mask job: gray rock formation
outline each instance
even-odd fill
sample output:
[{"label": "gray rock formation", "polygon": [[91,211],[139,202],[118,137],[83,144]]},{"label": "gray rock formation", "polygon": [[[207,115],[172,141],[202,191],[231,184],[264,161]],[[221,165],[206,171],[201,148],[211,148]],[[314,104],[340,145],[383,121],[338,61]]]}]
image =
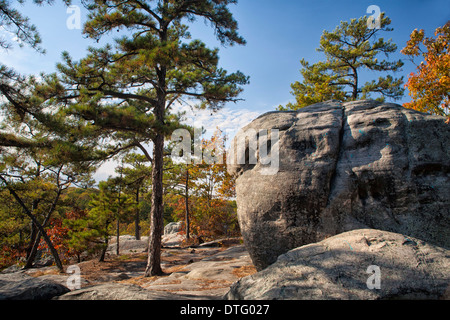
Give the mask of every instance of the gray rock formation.
[{"label": "gray rock formation", "polygon": [[[444,247],[450,248],[450,139],[450,126],[445,124],[442,117],[428,115],[404,108],[395,104],[383,104],[373,101],[360,101],[342,104],[334,100],[290,112],[273,112],[263,115],[244,128],[236,137],[235,142],[251,130],[279,130],[279,171],[274,175],[261,175],[261,169],[268,166],[261,164],[229,164],[228,171],[238,176],[236,185],[239,222],[244,239],[255,266],[260,270],[274,262],[279,255],[299,246],[320,241],[327,237],[358,228],[372,228],[396,232],[419,238]],[[259,146],[255,149],[249,142],[246,151],[247,158],[260,153]],[[268,144],[273,150],[275,144]]]},{"label": "gray rock formation", "polygon": [[42,278],[35,278],[20,272],[16,273],[0,274],[0,300],[49,300],[56,296],[61,295],[70,291],[66,286],[50,280]]},{"label": "gray rock formation", "polygon": [[232,286],[225,298],[232,299],[252,299],[256,300],[267,299],[317,300],[332,299],[358,300],[377,299],[450,299],[450,251],[415,238],[389,232],[370,229],[360,229],[337,235],[320,242],[303,246],[280,256],[276,262],[258,273],[241,279]]},{"label": "gray rock formation", "polygon": [[174,234],[180,232],[182,229],[182,223],[181,221],[179,222],[171,222],[167,224],[164,228],[164,235]]},{"label": "gray rock formation", "polygon": [[[119,237],[119,250],[120,254],[125,254],[137,252],[143,252],[147,251],[148,247],[148,236],[143,236],[140,240],[136,240],[134,236],[127,235],[123,235]],[[107,253],[115,254],[117,246],[116,237],[112,237],[110,242],[108,246]]]},{"label": "gray rock formation", "polygon": [[185,238],[186,237],[179,232],[182,231],[182,223],[181,221],[179,222],[172,222],[167,224],[164,228],[164,233],[162,237],[162,242],[163,246],[168,247],[175,247],[180,246],[182,242]]}]

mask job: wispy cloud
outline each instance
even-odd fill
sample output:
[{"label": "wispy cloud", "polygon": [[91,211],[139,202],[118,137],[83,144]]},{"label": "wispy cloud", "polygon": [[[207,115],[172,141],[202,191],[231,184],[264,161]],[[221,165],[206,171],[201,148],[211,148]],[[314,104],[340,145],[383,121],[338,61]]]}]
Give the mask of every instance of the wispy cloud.
[{"label": "wispy cloud", "polygon": [[[241,128],[245,126],[260,115],[262,113],[244,109],[234,110],[230,108],[224,108],[214,113],[207,110],[192,110],[191,107],[184,105],[178,105],[173,108],[173,112],[185,112],[185,118],[184,123],[193,126],[200,126],[206,130],[205,137],[209,137],[218,129],[227,134],[229,139],[233,138]],[[114,170],[120,163],[116,160],[109,160],[102,165],[97,171],[94,177],[96,181],[106,180],[110,175],[115,176],[117,175]]]},{"label": "wispy cloud", "polygon": [[261,112],[252,111],[245,109],[233,109],[226,107],[216,112],[213,112],[209,110],[193,110],[190,106],[184,105],[179,105],[174,107],[174,112],[185,112],[185,118],[184,123],[196,127],[202,126],[206,130],[205,135],[207,137],[211,136],[217,129],[227,134],[228,138],[232,139],[240,129],[248,124],[253,120],[259,116]]},{"label": "wispy cloud", "polygon": [[0,62],[8,67],[13,69],[18,72],[24,75],[38,74],[43,71],[50,69],[51,65],[43,59],[44,56],[38,53],[31,48],[26,46],[22,48],[12,48],[7,50],[3,49],[0,49]]}]

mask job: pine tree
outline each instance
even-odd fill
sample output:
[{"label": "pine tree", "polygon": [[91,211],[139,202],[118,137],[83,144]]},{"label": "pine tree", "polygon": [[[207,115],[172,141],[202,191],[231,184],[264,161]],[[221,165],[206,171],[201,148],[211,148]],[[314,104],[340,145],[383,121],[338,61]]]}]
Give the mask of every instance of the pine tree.
[{"label": "pine tree", "polygon": [[398,99],[403,96],[404,90],[401,86],[404,78],[395,78],[390,75],[382,76],[361,86],[360,79],[362,69],[380,72],[392,72],[399,71],[403,65],[401,60],[390,62],[386,60],[380,60],[376,57],[380,54],[387,55],[396,51],[397,47],[392,41],[377,37],[380,32],[389,32],[394,29],[388,27],[391,23],[390,19],[382,14],[380,22],[380,28],[369,29],[366,16],[357,19],[353,19],[349,22],[344,21],[332,32],[324,31],[321,37],[318,52],[325,54],[326,60],[311,64],[304,59],[301,60],[302,68],[300,72],[303,78],[302,82],[297,81],[291,85],[292,93],[296,99],[296,103],[289,103],[286,107],[280,106],[279,110],[295,110],[315,103],[333,99],[344,101],[349,101],[369,98],[373,92],[380,95],[377,99],[382,100],[386,98]]},{"label": "pine tree", "polygon": [[141,196],[147,192],[149,186],[151,177],[152,170],[151,166],[148,166],[148,160],[145,155],[134,153],[129,153],[122,159],[121,174],[123,174],[125,189],[124,191],[134,195],[135,203],[135,236],[136,240],[140,240],[140,208],[141,210],[140,202]]},{"label": "pine tree", "polygon": [[119,229],[117,226],[132,213],[135,205],[133,198],[129,195],[123,192],[124,186],[123,181],[121,177],[111,177],[106,181],[100,182],[98,193],[92,195],[92,199],[89,204],[90,208],[87,215],[75,220],[66,220],[66,224],[71,230],[69,233],[70,239],[69,243],[71,248],[77,251],[87,250],[91,252],[100,251],[99,261],[103,263],[110,237],[114,232],[113,227],[113,222],[116,222],[117,249],[116,253],[119,254]]},{"label": "pine tree", "polygon": [[[138,148],[152,164],[152,190],[151,231],[146,276],[163,274],[160,264],[161,236],[163,229],[163,171],[164,139],[176,128],[180,126],[178,117],[172,111],[173,104],[184,97],[198,102],[198,107],[218,110],[227,102],[234,102],[249,78],[239,72],[229,74],[218,66],[218,49],[209,49],[199,40],[190,40],[188,28],[183,22],[191,22],[200,17],[211,23],[218,39],[223,45],[245,44],[244,39],[237,34],[237,24],[227,7],[236,0],[176,0],[147,1],[139,0],[122,1],[118,0],[87,1],[90,10],[89,21],[85,24],[84,33],[93,39],[100,39],[104,34],[123,29],[133,33],[116,40],[115,46],[108,45],[103,48],[89,48],[89,56],[75,63],[66,52],[63,64],[59,65],[60,79],[67,93],[58,97],[65,106],[64,112],[78,120],[83,132],[96,137],[98,142],[108,140],[109,144],[105,144],[105,153],[110,154]],[[148,151],[149,143],[153,145],[152,153]]]}]

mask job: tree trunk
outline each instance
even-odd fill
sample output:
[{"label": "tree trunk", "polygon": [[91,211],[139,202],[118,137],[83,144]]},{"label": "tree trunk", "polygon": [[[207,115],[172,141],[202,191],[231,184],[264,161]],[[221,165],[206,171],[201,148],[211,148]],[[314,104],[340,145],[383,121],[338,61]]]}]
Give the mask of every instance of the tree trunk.
[{"label": "tree trunk", "polygon": [[[31,259],[30,258],[33,254],[35,257],[35,252],[33,252],[33,251],[35,247],[36,240],[38,236],[38,228],[31,221],[31,228],[30,241],[27,247],[26,252],[26,257],[27,261]],[[32,203],[31,212],[35,212],[38,206],[39,202],[38,200],[34,200]],[[32,257],[32,260],[34,260],[34,257]],[[28,261],[27,264],[28,266]]]},{"label": "tree trunk", "polygon": [[61,261],[59,257],[58,253],[54,247],[50,239],[42,226],[39,222],[23,202],[19,196],[17,194],[9,185],[7,181],[0,174],[0,179],[4,182],[10,193],[16,200],[23,209],[23,212],[30,218],[32,222],[37,228],[40,232],[44,239],[51,252],[53,257],[54,257],[55,263],[59,270],[62,272],[64,271]]},{"label": "tree trunk", "polygon": [[186,240],[189,240],[190,238],[190,229],[189,210],[189,189],[188,185],[189,181],[189,170],[190,169],[186,168],[186,172],[185,189],[185,224]]},{"label": "tree trunk", "polygon": [[119,247],[120,245],[119,241],[120,239],[120,220],[121,219],[117,218],[116,227],[116,254],[118,257],[120,249]]},{"label": "tree trunk", "polygon": [[[166,79],[167,69],[165,65],[156,67],[156,72],[158,77],[157,96],[158,105],[154,107],[154,114],[156,122],[157,133],[153,141],[153,158],[152,181],[152,197],[151,220],[151,226],[149,240],[149,248],[147,265],[145,273],[145,277],[160,275],[164,274],[161,267],[161,239],[163,232],[164,225],[163,220],[163,175],[164,165],[163,161],[164,155],[164,130],[165,124],[166,92],[167,88],[166,83]],[[160,39],[163,44],[167,41],[167,35],[168,23],[164,23],[159,33]],[[164,6],[166,6],[168,0],[164,0]]]},{"label": "tree trunk", "polygon": [[355,102],[358,98],[358,76],[356,68],[352,67],[353,73],[354,71],[353,78],[353,83],[352,88],[353,86],[352,97],[352,98]]},{"label": "tree trunk", "polygon": [[135,236],[136,240],[140,240],[140,225],[139,227],[140,219],[139,200],[140,186],[138,186],[136,192],[136,204],[135,223]]},{"label": "tree trunk", "polygon": [[[25,210],[25,211],[27,215],[32,221],[34,225],[38,228],[39,232],[37,238],[36,236],[36,240],[37,242],[39,238],[39,234],[43,236],[45,242],[50,250],[53,257],[55,261],[55,263],[59,270],[62,271],[64,270],[58,253],[54,247],[50,239],[42,226],[32,214],[27,210]],[[35,244],[37,249],[38,242],[37,244]]]},{"label": "tree trunk", "polygon": [[145,275],[147,277],[158,275],[162,275],[163,273],[160,263],[161,261],[161,239],[163,231],[163,162],[164,140],[164,136],[159,132],[154,139],[153,155],[152,186],[152,196],[151,221],[151,227],[149,241],[149,248],[147,265]]},{"label": "tree trunk", "polygon": [[65,271],[64,270],[58,253],[54,247],[50,239],[44,229],[35,218],[31,213],[27,214],[33,222],[37,227],[39,231],[39,232],[43,237],[47,245],[50,250],[53,257],[56,265],[61,272]]},{"label": "tree trunk", "polygon": [[108,236],[106,236],[104,240],[105,242],[104,247],[102,249],[101,254],[99,258],[99,262],[104,262],[106,253],[108,246]]},{"label": "tree trunk", "polygon": [[[24,268],[25,269],[31,268],[34,262],[40,242],[41,238],[41,233],[39,230],[34,240],[34,244],[27,258]],[[43,225],[42,223],[43,228],[46,228],[51,216],[54,211],[56,207],[56,203],[58,200],[61,193],[62,192],[58,192],[57,198],[55,199],[54,204],[50,209],[47,215],[44,220]]]},{"label": "tree trunk", "polygon": [[31,227],[30,240],[26,250],[26,259],[29,260],[31,255],[33,251],[34,244],[35,244],[38,232],[38,228],[35,226],[33,222],[31,222]]},{"label": "tree trunk", "polygon": [[38,248],[41,238],[41,234],[39,231],[38,233],[34,240],[34,243],[31,250],[26,259],[26,262],[24,267],[22,268],[24,269],[28,269],[32,267],[37,254]]}]

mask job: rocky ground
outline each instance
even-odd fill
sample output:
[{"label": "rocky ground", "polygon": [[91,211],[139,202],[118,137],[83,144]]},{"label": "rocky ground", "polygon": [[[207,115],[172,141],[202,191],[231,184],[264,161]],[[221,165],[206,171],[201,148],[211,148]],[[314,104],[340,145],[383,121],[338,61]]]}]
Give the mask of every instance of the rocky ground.
[{"label": "rocky ground", "polygon": [[[237,240],[223,240],[205,244],[198,247],[165,247],[162,251],[162,266],[165,276],[144,277],[147,256],[144,247],[139,249],[136,240],[122,238],[120,248],[131,248],[116,256],[113,243],[105,261],[89,260],[77,264],[80,270],[81,289],[69,291],[69,274],[61,273],[54,267],[45,267],[0,274],[0,300],[15,299],[100,300],[214,300],[220,299],[267,300],[326,300],[330,299],[347,300],[412,299],[450,299],[449,272],[450,259],[449,250],[406,235],[371,229],[361,229],[340,234],[317,243],[302,246],[280,256],[274,264],[257,273],[245,247]],[[378,276],[374,274],[370,267],[376,267],[379,271]],[[378,282],[376,289],[369,286]]]},{"label": "rocky ground", "polygon": [[[77,290],[67,293],[62,288],[60,299],[162,299],[221,299],[228,291],[231,285],[242,277],[255,273],[256,271],[244,246],[237,241],[226,242],[220,241],[204,246],[195,248],[183,247],[162,248],[162,266],[165,276],[144,277],[147,255],[144,247],[139,248],[136,244],[136,240],[130,238],[127,242],[122,239],[121,246],[125,248],[134,240],[133,249],[127,250],[118,256],[114,254],[115,248],[113,243],[105,262],[99,262],[95,259],[82,262],[77,264],[81,272],[81,290]],[[23,295],[24,284],[18,281],[28,280],[29,286],[37,285],[34,280],[54,282],[66,287],[69,274],[60,274],[55,267],[44,267],[0,275],[0,282],[5,284],[0,291],[0,298],[8,299],[8,293],[11,299],[14,295],[30,299],[29,295]],[[42,288],[42,282],[38,284]],[[55,288],[51,287],[52,293]]]}]

